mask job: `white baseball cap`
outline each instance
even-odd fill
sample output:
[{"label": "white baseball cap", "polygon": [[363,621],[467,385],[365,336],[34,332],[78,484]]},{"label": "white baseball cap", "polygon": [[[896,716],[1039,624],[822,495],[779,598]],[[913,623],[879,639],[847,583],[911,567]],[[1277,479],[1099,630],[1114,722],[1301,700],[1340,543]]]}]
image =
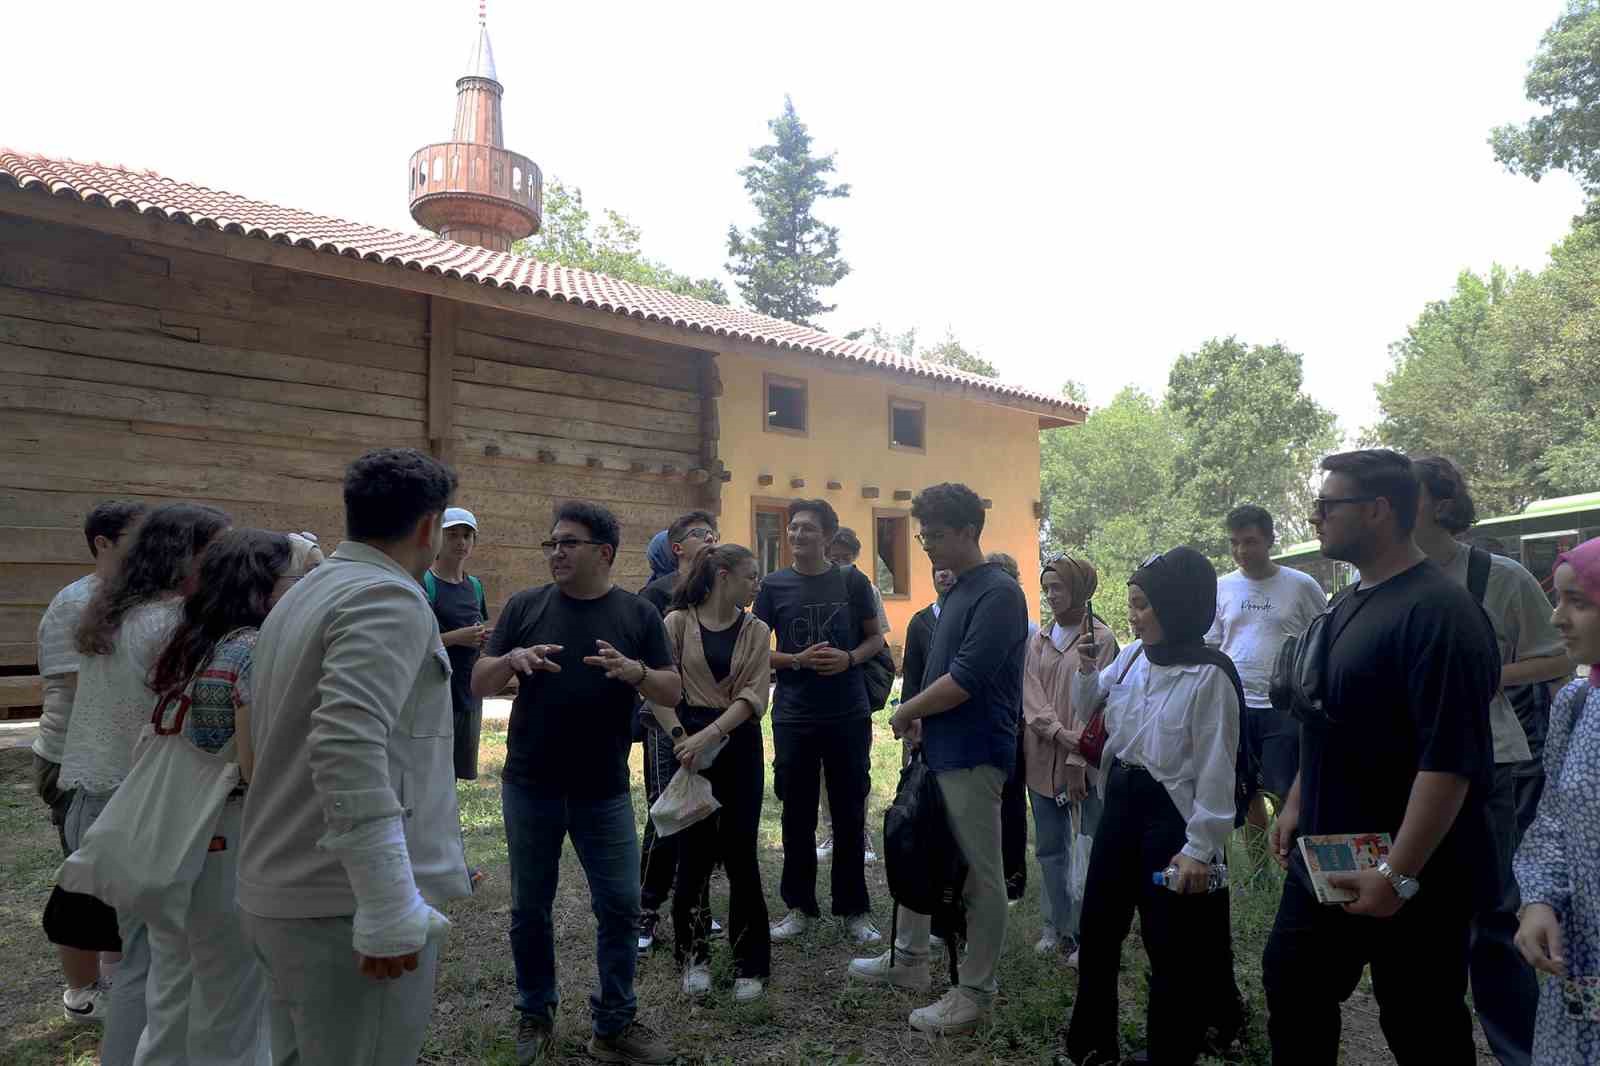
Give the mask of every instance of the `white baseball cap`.
[{"label": "white baseball cap", "polygon": [[452,507],[445,510],[442,524],[444,528],[462,525],[468,526],[476,532],[478,528],[477,520],[471,511],[462,508]]}]

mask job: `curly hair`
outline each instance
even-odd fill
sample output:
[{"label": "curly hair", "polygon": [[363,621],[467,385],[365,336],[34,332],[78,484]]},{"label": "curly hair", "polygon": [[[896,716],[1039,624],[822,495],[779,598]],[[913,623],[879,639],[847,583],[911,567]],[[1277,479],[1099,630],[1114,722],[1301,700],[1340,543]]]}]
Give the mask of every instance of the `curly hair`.
[{"label": "curly hair", "polygon": [[971,525],[976,534],[982,534],[986,516],[981,498],[965,484],[946,482],[926,488],[917,494],[911,505],[911,516],[924,525],[940,524],[955,532]]},{"label": "curly hair", "polygon": [[205,505],[181,503],[160,506],[150,511],[138,527],[135,538],[114,578],[102,583],[85,608],[76,635],[76,647],[82,655],[106,655],[114,651],[116,634],[129,610],[177,591],[190,572],[194,560],[231,522],[227,513]]},{"label": "curly hair", "polygon": [[231,632],[242,627],[259,628],[268,612],[275,583],[289,571],[293,555],[288,535],[245,527],[224,532],[213,540],[199,561],[198,587],[184,602],[181,620],[150,671],[149,686],[156,693],[170,693],[183,686],[211,655],[218,641]]},{"label": "curly hair", "polygon": [[411,448],[388,448],[369,452],[354,460],[347,469],[343,488],[347,533],[350,539],[360,541],[393,541],[410,533],[424,515],[443,513],[457,489],[457,476],[447,467],[426,453]]}]

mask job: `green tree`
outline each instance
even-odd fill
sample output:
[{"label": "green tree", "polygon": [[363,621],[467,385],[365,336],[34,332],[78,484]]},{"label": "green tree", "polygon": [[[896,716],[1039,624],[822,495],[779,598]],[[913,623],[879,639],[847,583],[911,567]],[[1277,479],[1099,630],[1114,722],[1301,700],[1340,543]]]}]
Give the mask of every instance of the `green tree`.
[{"label": "green tree", "polygon": [[1221,519],[1236,505],[1255,502],[1273,514],[1285,538],[1301,539],[1306,532],[1312,476],[1319,458],[1336,447],[1335,416],[1303,392],[1303,357],[1281,345],[1247,345],[1231,337],[1207,341],[1197,351],[1179,356],[1170,371],[1165,405],[1177,420],[1181,446],[1174,465],[1175,484],[1193,512],[1212,521],[1195,546],[1216,559],[1227,559],[1226,536]]},{"label": "green tree", "polygon": [[729,228],[727,266],[745,300],[754,311],[799,324],[815,326],[815,316],[834,310],[834,306],[822,303],[819,294],[845,277],[850,269],[839,253],[838,228],[821,223],[813,213],[818,200],[849,197],[848,184],[830,184],[825,177],[835,170],[834,155],[813,156],[810,135],[787,96],[782,114],[768,124],[775,140],[750,151],[753,163],[739,171],[761,220],[745,235],[736,225]]},{"label": "green tree", "polygon": [[997,378],[999,373],[996,367],[975,350],[970,350],[961,344],[951,330],[947,329],[946,336],[940,343],[922,350],[920,358],[925,362],[941,365],[987,378]]},{"label": "green tree", "polygon": [[1571,0],[1567,9],[1544,34],[1525,81],[1527,98],[1547,110],[1521,125],[1509,124],[1494,128],[1489,139],[1497,159],[1510,170],[1538,180],[1552,170],[1566,170],[1578,180],[1592,203],[1600,194],[1600,0]]},{"label": "green tree", "polygon": [[1040,538],[1046,557],[1065,551],[1094,563],[1102,583],[1094,608],[1125,641],[1128,637],[1125,580],[1148,555],[1184,543],[1194,544],[1206,524],[1187,501],[1174,493],[1176,467],[1183,442],[1177,418],[1148,395],[1131,386],[1119,392],[1109,405],[1091,412],[1083,425],[1041,432],[1041,491],[1046,510]]},{"label": "green tree", "polygon": [[692,278],[642,254],[640,231],[627,217],[612,209],[605,209],[597,223],[584,203],[581,188],[569,188],[554,177],[545,185],[543,218],[539,235],[515,243],[512,252],[546,262],[599,273],[618,279],[655,287],[722,305],[730,303],[722,281],[712,278]]},{"label": "green tree", "polygon": [[916,326],[897,334],[893,334],[884,329],[881,323],[876,323],[872,326],[851,331],[845,334],[845,339],[854,341],[863,340],[874,346],[896,352],[907,357],[914,357],[917,332]]}]

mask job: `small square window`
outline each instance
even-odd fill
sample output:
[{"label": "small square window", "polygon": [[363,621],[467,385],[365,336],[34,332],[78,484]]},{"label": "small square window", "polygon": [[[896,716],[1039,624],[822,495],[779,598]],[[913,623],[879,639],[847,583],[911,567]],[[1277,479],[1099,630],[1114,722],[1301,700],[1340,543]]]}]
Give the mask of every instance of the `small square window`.
[{"label": "small square window", "polygon": [[886,597],[908,597],[910,593],[910,543],[909,516],[900,512],[874,512],[874,539],[873,576],[880,593]]},{"label": "small square window", "polygon": [[768,375],[765,378],[765,396],[766,408],[764,424],[768,430],[799,434],[807,433],[807,389],[805,381]]},{"label": "small square window", "polygon": [[891,447],[921,451],[925,449],[925,404],[900,400],[890,400],[890,443]]}]

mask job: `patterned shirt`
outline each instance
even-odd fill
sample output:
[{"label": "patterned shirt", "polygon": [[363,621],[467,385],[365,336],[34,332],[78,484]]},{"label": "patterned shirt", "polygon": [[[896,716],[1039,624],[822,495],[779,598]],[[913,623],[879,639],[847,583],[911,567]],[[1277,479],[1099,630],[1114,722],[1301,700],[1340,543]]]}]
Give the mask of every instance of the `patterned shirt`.
[{"label": "patterned shirt", "polygon": [[249,703],[249,683],[253,651],[260,631],[250,628],[234,631],[219,644],[194,682],[191,703],[183,729],[184,736],[202,750],[216,753],[234,736],[236,709]]}]

